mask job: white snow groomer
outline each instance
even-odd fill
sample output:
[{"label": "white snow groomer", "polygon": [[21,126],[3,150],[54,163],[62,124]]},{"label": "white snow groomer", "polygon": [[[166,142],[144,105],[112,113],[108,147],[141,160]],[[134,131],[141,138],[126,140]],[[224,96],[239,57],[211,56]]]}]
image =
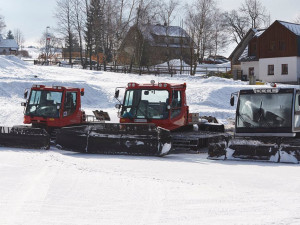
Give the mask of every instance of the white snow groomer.
[{"label": "white snow groomer", "polygon": [[270,161],[275,162],[284,162],[299,163],[300,157],[300,90],[293,88],[266,88],[264,89],[258,89],[242,90],[232,94],[230,102],[233,107],[234,103],[234,95],[238,95],[236,114],[234,137],[230,140],[209,145],[209,158],[214,159],[256,160]]}]

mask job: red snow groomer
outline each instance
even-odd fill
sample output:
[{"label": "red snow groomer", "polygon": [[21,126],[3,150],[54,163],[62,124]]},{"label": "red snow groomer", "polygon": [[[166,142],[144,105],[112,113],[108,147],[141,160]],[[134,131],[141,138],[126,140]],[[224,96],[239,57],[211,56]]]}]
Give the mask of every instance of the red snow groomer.
[{"label": "red snow groomer", "polygon": [[[120,104],[115,105],[119,110],[120,123],[112,125],[108,124],[103,124],[103,129],[99,130],[93,141],[98,142],[99,148],[104,145],[110,147],[110,149],[106,149],[108,153],[120,152],[120,146],[127,146],[121,148],[123,151],[130,147],[134,149],[131,154],[141,154],[162,155],[171,150],[181,151],[192,150],[197,152],[213,140],[222,138],[227,134],[224,134],[224,125],[219,123],[214,117],[205,117],[199,118],[199,113],[189,113],[189,108],[186,101],[186,84],[180,84],[158,83],[152,82],[147,84],[129,83],[125,89],[123,102],[118,100]],[[58,138],[58,143],[65,149],[74,149],[73,142],[63,143],[63,138]],[[80,137],[75,129],[63,128],[60,133],[68,132],[68,135]],[[115,98],[118,99],[121,88],[116,88]],[[86,147],[85,143],[76,143],[77,146]]]},{"label": "red snow groomer", "polygon": [[[84,111],[81,108],[81,98],[84,94],[84,89],[58,86],[33,85],[31,89],[26,89],[23,96],[27,101],[21,104],[24,106],[24,124],[31,124],[31,126],[26,126],[22,125],[10,127],[0,127],[0,146],[6,146],[28,148],[39,148],[48,149],[50,146],[50,140],[51,138],[55,140],[57,130],[61,129],[63,127],[67,127],[88,124],[93,124],[87,121],[90,116],[86,116]],[[100,121],[109,120],[108,114],[101,111],[100,112],[96,110],[93,117],[95,121]]]}]

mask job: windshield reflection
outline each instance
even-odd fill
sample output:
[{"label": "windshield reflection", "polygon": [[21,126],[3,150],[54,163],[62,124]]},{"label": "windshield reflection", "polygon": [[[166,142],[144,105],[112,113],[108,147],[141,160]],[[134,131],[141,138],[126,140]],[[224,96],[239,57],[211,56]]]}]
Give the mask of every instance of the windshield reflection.
[{"label": "windshield reflection", "polygon": [[62,92],[58,92],[50,91],[32,90],[28,104],[26,110],[25,115],[35,116],[48,117],[59,117],[59,110],[61,106],[62,96]]},{"label": "windshield reflection", "polygon": [[237,114],[237,127],[240,128],[244,127],[251,128],[268,128],[287,127],[291,127],[291,117],[292,111],[293,93],[274,93],[272,94],[246,94],[240,95],[239,102]]}]

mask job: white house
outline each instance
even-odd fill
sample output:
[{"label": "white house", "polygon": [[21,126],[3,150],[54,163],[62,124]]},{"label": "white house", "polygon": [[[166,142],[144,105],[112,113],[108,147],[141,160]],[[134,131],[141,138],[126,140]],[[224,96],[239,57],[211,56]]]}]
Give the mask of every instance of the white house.
[{"label": "white house", "polygon": [[300,83],[300,24],[291,23],[277,20],[268,28],[255,33],[255,34],[249,42],[248,40],[247,46],[244,50],[243,54],[240,56],[239,60],[241,64],[241,70],[243,75],[249,79],[253,76],[255,76],[256,80],[260,80],[265,82]]},{"label": "white house", "polygon": [[19,47],[17,43],[14,39],[3,39],[1,35],[0,36],[0,54],[3,55],[10,54],[14,54],[18,51]]}]

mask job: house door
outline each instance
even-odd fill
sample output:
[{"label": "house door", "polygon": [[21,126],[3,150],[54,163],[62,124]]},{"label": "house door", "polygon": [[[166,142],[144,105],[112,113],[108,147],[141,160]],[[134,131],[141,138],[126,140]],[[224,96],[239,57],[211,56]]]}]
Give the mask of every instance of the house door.
[{"label": "house door", "polygon": [[249,76],[254,76],[254,67],[249,67],[249,74],[248,72]]}]

